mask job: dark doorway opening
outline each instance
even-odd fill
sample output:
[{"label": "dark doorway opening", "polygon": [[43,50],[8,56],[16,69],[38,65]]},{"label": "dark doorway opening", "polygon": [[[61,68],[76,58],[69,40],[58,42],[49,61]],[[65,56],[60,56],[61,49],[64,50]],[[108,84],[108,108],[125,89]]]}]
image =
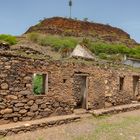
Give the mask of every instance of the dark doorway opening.
[{"label": "dark doorway opening", "polygon": [[119,90],[122,91],[123,90],[124,82],[124,77],[119,77]]},{"label": "dark doorway opening", "polygon": [[136,98],[139,94],[139,76],[133,76],[133,94],[135,100]]},{"label": "dark doorway opening", "polygon": [[73,89],[76,105],[75,109],[76,108],[77,109],[84,108],[82,109],[87,109],[87,75],[83,74],[75,74],[74,76],[74,80]]}]

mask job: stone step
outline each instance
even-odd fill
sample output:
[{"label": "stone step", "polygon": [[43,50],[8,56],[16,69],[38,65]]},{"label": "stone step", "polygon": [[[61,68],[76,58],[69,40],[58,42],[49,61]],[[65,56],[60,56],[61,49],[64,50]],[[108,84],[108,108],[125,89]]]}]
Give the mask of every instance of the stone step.
[{"label": "stone step", "polygon": [[88,110],[84,109],[75,109],[74,112],[74,114],[79,115],[88,113]]},{"label": "stone step", "polygon": [[89,113],[93,114],[95,116],[99,116],[109,114],[109,115],[112,114],[116,114],[122,112],[132,111],[133,110],[140,109],[140,103],[137,103],[133,104],[129,104],[112,107],[108,108],[101,109],[88,111],[90,112]]},{"label": "stone step", "polygon": [[86,114],[80,114],[81,119],[86,118],[94,117],[93,116],[93,115],[89,113],[84,113]]},{"label": "stone step", "polygon": [[0,137],[21,133],[23,132],[23,133],[36,130],[42,128],[47,128],[60,125],[65,124],[72,122],[78,121],[80,120],[80,116],[72,114],[73,115],[58,116],[54,117],[46,118],[35,120],[23,122],[12,123],[3,125],[0,125]]}]

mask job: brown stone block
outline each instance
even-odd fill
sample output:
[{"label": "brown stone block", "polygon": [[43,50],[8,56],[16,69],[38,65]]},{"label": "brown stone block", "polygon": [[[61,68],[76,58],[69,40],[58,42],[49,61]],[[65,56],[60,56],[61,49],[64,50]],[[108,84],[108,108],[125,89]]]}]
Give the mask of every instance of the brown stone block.
[{"label": "brown stone block", "polygon": [[25,109],[23,109],[19,111],[19,114],[23,114],[27,113],[27,110]]},{"label": "brown stone block", "polygon": [[22,121],[28,121],[32,119],[31,117],[24,117],[23,116]]},{"label": "brown stone block", "polygon": [[6,104],[4,103],[0,103],[0,109],[2,109],[6,108]]},{"label": "brown stone block", "polygon": [[31,107],[30,110],[33,111],[37,111],[38,109],[38,105],[34,103]]},{"label": "brown stone block", "polygon": [[13,113],[9,114],[4,114],[3,117],[6,118],[7,118],[20,117],[22,115],[18,113]]},{"label": "brown stone block", "polygon": [[34,100],[31,100],[27,102],[28,107],[29,106],[32,106],[34,102]]},{"label": "brown stone block", "polygon": [[38,99],[34,102],[39,105],[40,104],[42,104],[42,99]]},{"label": "brown stone block", "polygon": [[27,116],[32,117],[35,115],[33,112],[27,112]]},{"label": "brown stone block", "polygon": [[30,91],[26,90],[24,91],[20,91],[19,94],[24,95],[30,95],[32,93]]},{"label": "brown stone block", "polygon": [[2,83],[1,86],[2,91],[3,90],[7,90],[9,87],[10,86],[6,83]]},{"label": "brown stone block", "polygon": [[8,108],[1,110],[0,113],[3,114],[9,114],[13,112],[13,110],[9,108]]},{"label": "brown stone block", "polygon": [[15,107],[22,107],[26,104],[22,103],[19,103],[15,104]]},{"label": "brown stone block", "polygon": [[0,125],[5,124],[7,124],[11,121],[9,120],[8,120],[0,119]]},{"label": "brown stone block", "polygon": [[17,96],[13,95],[10,95],[6,96],[6,99],[9,100],[17,100],[19,98]]}]

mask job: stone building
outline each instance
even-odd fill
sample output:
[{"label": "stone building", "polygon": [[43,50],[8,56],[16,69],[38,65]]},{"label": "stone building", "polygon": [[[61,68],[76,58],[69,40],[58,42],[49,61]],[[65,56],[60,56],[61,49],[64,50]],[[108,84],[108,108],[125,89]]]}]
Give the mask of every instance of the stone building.
[{"label": "stone building", "polygon": [[123,64],[131,66],[136,68],[140,68],[140,59],[129,58],[129,57],[124,56],[124,60]]},{"label": "stone building", "polygon": [[[113,106],[124,104],[128,104],[135,100],[139,100],[140,98],[139,79],[140,73],[136,71],[125,66],[119,65],[113,65],[109,63],[100,63],[92,60],[90,61],[78,59],[71,59],[63,61],[58,60],[56,61],[48,60],[45,58],[34,58],[30,56],[26,56],[20,55],[11,51],[5,50],[1,50],[0,53],[0,124],[12,122],[23,121],[29,120],[58,115],[64,115],[73,113],[74,109],[82,108],[87,110],[94,109],[98,109]],[[42,87],[43,90],[40,95],[35,95],[33,88],[33,77],[38,74],[41,75],[43,80]]]}]

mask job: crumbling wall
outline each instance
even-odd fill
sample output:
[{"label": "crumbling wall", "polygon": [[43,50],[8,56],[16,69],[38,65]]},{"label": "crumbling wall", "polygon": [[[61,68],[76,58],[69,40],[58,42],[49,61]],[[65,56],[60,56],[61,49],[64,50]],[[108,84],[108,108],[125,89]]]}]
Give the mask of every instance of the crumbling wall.
[{"label": "crumbling wall", "polygon": [[74,79],[73,90],[74,94],[73,92],[75,99],[75,101],[77,105],[78,107],[80,103],[81,104],[82,97],[81,90],[82,87],[81,87],[83,83],[83,79],[82,78],[84,77],[80,76],[74,76],[74,77],[73,81]]},{"label": "crumbling wall", "polygon": [[[72,113],[73,105],[73,99],[71,95],[71,82],[68,81],[72,80],[69,78],[65,84],[63,84],[63,76],[62,78],[63,73],[60,66],[53,63],[50,65],[49,63],[41,61],[36,60],[36,61],[29,59],[25,59],[13,57],[1,57],[0,60],[0,124],[7,123],[10,121],[14,121],[15,122],[28,120],[57,115],[61,115],[68,114]],[[44,95],[34,95],[32,87],[32,78],[34,73],[39,73],[49,73],[49,92]]]},{"label": "crumbling wall", "polygon": [[[134,99],[135,101],[133,94],[133,75],[139,75],[139,73],[137,73],[127,70],[129,71],[117,70],[109,70],[107,74],[106,72],[105,89],[105,106],[108,107],[118,105],[124,104],[128,104],[132,102]],[[121,90],[120,88],[120,77],[123,77],[124,81],[123,79],[123,86]]]},{"label": "crumbling wall", "polygon": [[[77,104],[76,94],[73,90],[74,79],[74,73],[83,73],[87,74],[87,93],[88,109],[97,109],[117,105],[130,103],[133,99],[133,75],[139,75],[139,73],[135,73],[129,70],[127,71],[119,70],[115,70],[112,68],[101,68],[98,66],[91,65],[87,65],[84,63],[64,62],[56,61],[36,60],[9,56],[1,56],[0,59],[0,124],[7,123],[11,121],[17,122],[18,121],[22,121],[42,118],[51,116],[69,114],[73,113],[73,110]],[[34,73],[48,74],[49,81],[48,86],[48,92],[44,95],[35,95],[33,92],[33,86],[32,81]],[[124,81],[123,90],[119,91],[119,80],[118,80],[120,76],[125,76]]]}]

